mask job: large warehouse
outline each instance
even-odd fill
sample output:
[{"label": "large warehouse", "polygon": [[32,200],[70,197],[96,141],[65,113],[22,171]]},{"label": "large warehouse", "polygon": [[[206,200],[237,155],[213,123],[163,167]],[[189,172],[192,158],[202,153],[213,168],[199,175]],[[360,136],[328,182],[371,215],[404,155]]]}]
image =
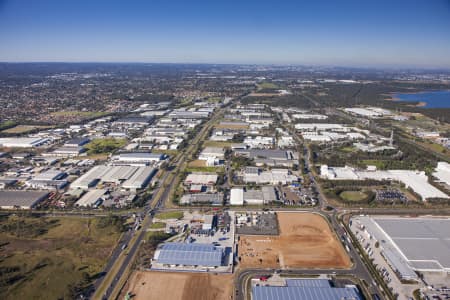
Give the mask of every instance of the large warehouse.
[{"label": "large warehouse", "polygon": [[96,186],[98,182],[112,183],[118,185],[122,184],[122,187],[126,189],[142,189],[148,184],[156,172],[156,168],[145,166],[96,166],[81,176],[71,184],[71,189],[82,189],[87,190],[92,187]]},{"label": "large warehouse", "polygon": [[298,299],[307,300],[340,300],[344,299],[349,300],[361,300],[362,298],[356,286],[351,285],[340,288],[332,287],[329,281],[325,279],[286,279],[286,286],[253,286],[252,291],[252,300],[294,300]]},{"label": "large warehouse", "polygon": [[13,137],[9,138],[0,138],[0,146],[2,147],[17,148],[30,148],[37,147],[41,146],[50,141],[48,138],[40,138],[20,137]]},{"label": "large warehouse", "polygon": [[35,207],[38,203],[47,198],[50,192],[36,191],[24,191],[7,190],[0,191],[0,209],[30,209]]},{"label": "large warehouse", "polygon": [[222,248],[218,248],[210,244],[190,243],[165,243],[155,253],[154,259],[156,263],[164,265],[200,266],[203,267],[218,267],[223,265],[224,252]]},{"label": "large warehouse", "polygon": [[391,266],[402,279],[416,279],[417,276],[414,271],[431,272],[443,272],[450,273],[450,218],[410,218],[388,217],[375,217],[362,216],[354,218],[354,222],[360,223],[363,227],[366,234],[380,242],[380,246],[383,254]]}]

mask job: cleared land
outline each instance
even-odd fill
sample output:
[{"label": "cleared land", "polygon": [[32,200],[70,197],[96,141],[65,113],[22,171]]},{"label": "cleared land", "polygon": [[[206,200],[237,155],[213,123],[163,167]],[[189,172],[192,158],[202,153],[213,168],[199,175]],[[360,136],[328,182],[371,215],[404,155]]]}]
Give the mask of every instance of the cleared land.
[{"label": "cleared land", "polygon": [[278,217],[280,236],[251,236],[241,235],[239,243],[239,252],[241,267],[246,268],[258,267],[283,268],[349,268],[351,264],[350,260],[345,251],[326,221],[322,216],[310,213],[278,213]]},{"label": "cleared land", "polygon": [[132,275],[127,285],[124,289],[124,293],[131,292],[134,300],[158,300],[162,299],[179,300],[189,300],[193,299],[200,300],[225,300],[231,298],[233,289],[233,275],[229,274],[223,275],[217,275],[206,273],[179,273],[161,272],[136,271]]},{"label": "cleared land", "polygon": [[102,270],[105,263],[120,235],[119,231],[111,225],[99,223],[99,219],[77,218],[42,218],[20,217],[2,217],[0,221],[0,299],[73,299],[78,291],[89,287]]}]

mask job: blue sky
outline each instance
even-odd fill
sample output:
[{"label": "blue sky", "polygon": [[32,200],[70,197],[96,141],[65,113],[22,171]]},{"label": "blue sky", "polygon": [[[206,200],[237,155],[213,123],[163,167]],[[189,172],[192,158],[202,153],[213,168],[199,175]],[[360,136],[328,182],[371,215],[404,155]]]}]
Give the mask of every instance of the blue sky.
[{"label": "blue sky", "polygon": [[450,0],[385,0],[297,1],[209,0],[123,1],[109,0],[0,0],[0,61],[168,62],[298,64],[356,66],[414,66],[450,68]]}]

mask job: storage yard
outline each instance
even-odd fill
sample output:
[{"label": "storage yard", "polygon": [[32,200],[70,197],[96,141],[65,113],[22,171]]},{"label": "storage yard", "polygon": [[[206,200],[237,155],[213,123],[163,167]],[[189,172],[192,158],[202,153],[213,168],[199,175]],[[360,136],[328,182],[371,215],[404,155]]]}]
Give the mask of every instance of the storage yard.
[{"label": "storage yard", "polygon": [[134,300],[153,300],[168,299],[173,300],[208,299],[223,300],[231,298],[233,290],[233,275],[228,274],[224,275],[217,275],[206,273],[186,273],[156,272],[145,272],[137,271],[131,277],[128,284],[123,290],[132,294]]},{"label": "storage yard", "polygon": [[278,214],[279,232],[279,236],[257,236],[241,235],[238,246],[238,254],[242,268],[252,268],[256,267],[261,268],[268,267],[275,268],[279,267],[284,268],[349,268],[351,264],[350,260],[341,244],[337,239],[324,218],[317,214],[307,213],[293,213],[283,212]]}]

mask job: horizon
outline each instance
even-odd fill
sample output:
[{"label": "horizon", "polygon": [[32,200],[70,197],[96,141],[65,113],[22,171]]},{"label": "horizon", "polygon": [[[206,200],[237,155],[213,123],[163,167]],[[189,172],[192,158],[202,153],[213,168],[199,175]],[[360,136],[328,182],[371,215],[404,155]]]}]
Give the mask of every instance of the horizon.
[{"label": "horizon", "polygon": [[322,1],[315,3],[299,3],[295,1],[287,1],[277,4],[273,1],[219,2],[198,1],[194,3],[154,1],[150,3],[143,1],[124,3],[120,1],[88,1],[66,2],[46,0],[35,2],[0,0],[0,61],[16,63],[36,62],[99,63],[143,63],[285,65],[333,66],[365,68],[403,68],[450,69],[450,2],[443,0],[429,2],[422,0],[390,2],[386,0],[364,3],[354,0],[337,4],[332,1]]},{"label": "horizon", "polygon": [[389,65],[384,66],[376,65],[338,65],[304,64],[260,63],[262,64],[254,63],[236,63],[198,62],[169,62],[135,61],[0,61],[0,64],[76,64],[86,64],[133,65],[133,64],[138,65],[186,65],[223,66],[249,66],[272,67],[292,67],[315,68],[335,68],[363,70],[394,71],[439,71],[450,72],[450,67],[432,67],[434,66],[426,67],[427,66]]}]

